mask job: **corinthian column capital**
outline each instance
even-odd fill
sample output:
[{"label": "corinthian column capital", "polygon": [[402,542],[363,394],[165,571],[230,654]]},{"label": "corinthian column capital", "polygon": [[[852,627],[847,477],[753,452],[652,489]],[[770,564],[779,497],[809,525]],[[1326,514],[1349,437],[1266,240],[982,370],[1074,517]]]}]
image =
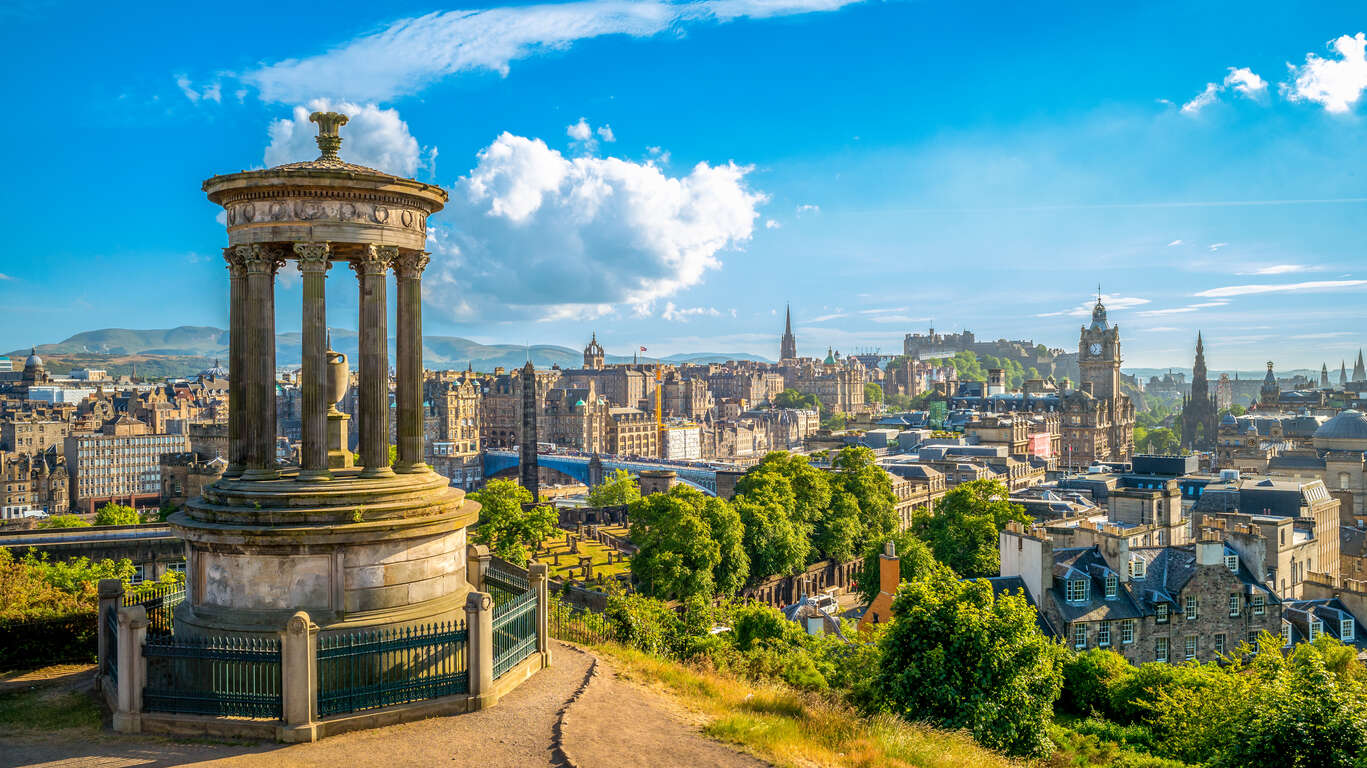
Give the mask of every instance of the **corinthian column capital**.
[{"label": "corinthian column capital", "polygon": [[397,258],[399,251],[398,246],[366,245],[360,255],[351,260],[350,265],[358,276],[371,275],[383,275],[392,262]]},{"label": "corinthian column capital", "polygon": [[324,273],[332,266],[329,260],[331,253],[330,244],[325,242],[299,242],[293,244],[293,250],[297,257],[300,271],[304,273]]},{"label": "corinthian column capital", "polygon": [[246,267],[243,249],[248,246],[231,246],[222,249],[223,257],[226,263],[231,278],[244,278],[246,275]]},{"label": "corinthian column capital", "polygon": [[419,278],[430,261],[428,253],[423,251],[405,251],[397,256],[392,263],[397,277],[402,278]]},{"label": "corinthian column capital", "polygon": [[268,274],[273,276],[285,263],[283,249],[273,245],[253,244],[237,247],[243,256],[247,272],[251,274]]}]

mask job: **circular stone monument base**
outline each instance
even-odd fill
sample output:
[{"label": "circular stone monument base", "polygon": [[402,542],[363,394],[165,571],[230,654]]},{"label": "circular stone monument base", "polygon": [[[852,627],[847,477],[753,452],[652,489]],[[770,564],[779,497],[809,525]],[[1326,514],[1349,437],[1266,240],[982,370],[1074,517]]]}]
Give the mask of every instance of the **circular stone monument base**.
[{"label": "circular stone monument base", "polygon": [[175,632],[188,635],[275,635],[296,611],[305,610],[324,633],[399,627],[462,619],[466,593],[466,528],[478,518],[479,505],[432,471],[377,478],[359,478],[359,470],[340,470],[330,480],[300,481],[289,475],[270,481],[218,480],[168,521],[186,543],[190,593],[175,614]]}]

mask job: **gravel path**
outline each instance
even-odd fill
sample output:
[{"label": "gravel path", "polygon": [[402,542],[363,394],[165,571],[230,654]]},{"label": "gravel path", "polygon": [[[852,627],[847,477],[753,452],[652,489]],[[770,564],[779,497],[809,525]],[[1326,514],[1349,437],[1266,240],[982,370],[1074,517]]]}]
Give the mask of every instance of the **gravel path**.
[{"label": "gravel path", "polygon": [[285,746],[275,744],[241,745],[175,742],[156,737],[127,736],[105,731],[73,738],[70,733],[28,737],[0,734],[0,768],[157,768],[186,765],[220,768],[383,768],[437,766],[452,768],[620,768],[624,766],[715,766],[722,768],[755,768],[766,765],[707,740],[673,714],[659,695],[618,679],[606,663],[577,648],[557,643],[553,651],[554,665],[538,673],[489,710],[339,735],[315,743]]}]

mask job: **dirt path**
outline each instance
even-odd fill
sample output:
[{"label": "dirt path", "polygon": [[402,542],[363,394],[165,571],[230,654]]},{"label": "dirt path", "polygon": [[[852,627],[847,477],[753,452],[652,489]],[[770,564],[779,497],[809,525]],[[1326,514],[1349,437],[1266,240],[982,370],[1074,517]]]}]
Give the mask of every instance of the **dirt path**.
[{"label": "dirt path", "polygon": [[765,765],[703,738],[672,714],[659,696],[616,678],[607,666],[582,650],[556,643],[553,666],[538,673],[489,710],[340,735],[311,744],[284,746],[275,744],[239,745],[176,742],[154,737],[125,736],[109,732],[28,736],[0,735],[0,768],[27,766],[31,768],[158,768],[187,765],[220,768],[383,768],[435,766],[450,768],[593,768],[600,766],[720,766],[724,768],[754,768]]},{"label": "dirt path", "polygon": [[600,656],[590,676],[589,685],[569,707],[562,720],[563,753],[573,768],[618,768],[670,766],[705,766],[721,768],[763,768],[770,765],[705,738],[673,712],[670,703],[661,699],[659,694],[618,678],[610,662]]}]

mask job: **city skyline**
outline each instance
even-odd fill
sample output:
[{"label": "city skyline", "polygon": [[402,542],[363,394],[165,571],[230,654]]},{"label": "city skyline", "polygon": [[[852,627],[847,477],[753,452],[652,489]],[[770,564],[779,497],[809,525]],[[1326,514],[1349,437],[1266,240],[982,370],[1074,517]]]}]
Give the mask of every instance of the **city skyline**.
[{"label": "city skyline", "polygon": [[[1366,192],[1359,179],[1364,42],[1349,4],[1326,5],[1313,16],[1265,3],[1239,15],[1162,3],[1140,9],[1079,7],[1044,18],[1005,4],[941,7],[814,0],[488,6],[462,13],[427,7],[317,14],[271,7],[280,28],[243,28],[253,12],[211,10],[191,20],[155,8],[89,10],[61,27],[45,24],[39,11],[13,10],[3,39],[33,75],[13,86],[14,99],[40,114],[62,115],[39,133],[8,121],[8,166],[30,182],[0,193],[21,216],[0,271],[0,300],[33,321],[0,328],[0,344],[11,350],[102,327],[226,326],[220,223],[195,189],[208,175],[314,157],[308,110],[323,103],[349,113],[342,158],[442,185],[453,202],[433,219],[425,331],[491,343],[551,343],[577,349],[594,330],[611,352],[743,352],[775,357],[785,301],[792,301],[799,352],[819,357],[826,348],[899,350],[902,334],[934,326],[1069,348],[1098,282],[1124,335],[1126,368],[1189,365],[1197,330],[1204,330],[1211,369],[1312,368],[1354,358],[1363,341],[1365,280],[1355,250]],[[299,278],[282,276],[278,331],[298,329]],[[339,285],[327,307],[336,326],[356,328],[354,293]],[[127,39],[129,55],[115,55],[107,40]],[[286,32],[301,23],[313,30],[307,42]],[[33,206],[34,193],[63,204]]]}]

